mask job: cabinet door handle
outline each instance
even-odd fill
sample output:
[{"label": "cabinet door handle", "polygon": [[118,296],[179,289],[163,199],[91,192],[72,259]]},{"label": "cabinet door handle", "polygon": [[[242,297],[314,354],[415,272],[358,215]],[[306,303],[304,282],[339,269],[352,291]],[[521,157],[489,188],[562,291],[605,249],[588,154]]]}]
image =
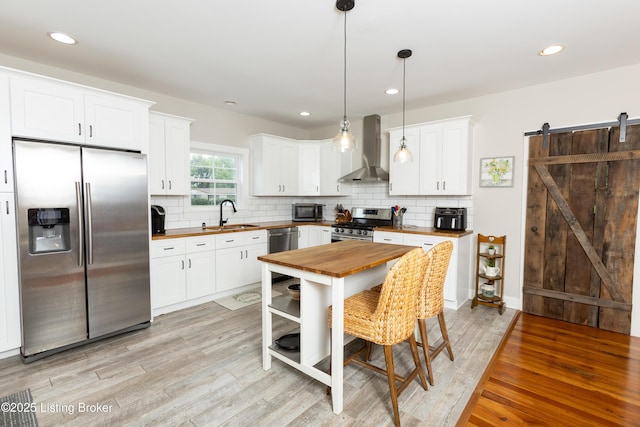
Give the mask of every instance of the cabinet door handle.
[{"label": "cabinet door handle", "polygon": [[340,192],[340,186],[338,183],[336,186],[336,191],[339,192]]},{"label": "cabinet door handle", "polygon": [[437,190],[439,190],[439,181],[437,181]]},{"label": "cabinet door handle", "polygon": [[172,181],[170,180],[168,181],[169,185],[169,190],[173,189],[172,188]]},{"label": "cabinet door handle", "polygon": [[92,125],[89,125],[89,137],[91,138],[93,137],[92,132]]},{"label": "cabinet door handle", "polygon": [[185,264],[183,259],[181,262],[182,266],[182,270],[186,269],[185,268]]},{"label": "cabinet door handle", "polygon": [[78,135],[82,135],[81,123],[78,123]]},{"label": "cabinet door handle", "polygon": [[5,184],[8,184],[8,175],[7,170],[4,170],[4,180]]},{"label": "cabinet door handle", "polygon": [[161,180],[161,189],[163,190],[165,189],[165,185],[164,180]]},{"label": "cabinet door handle", "polygon": [[9,202],[7,199],[6,204],[6,214],[8,215],[10,214],[9,209]]},{"label": "cabinet door handle", "polygon": [[443,191],[446,190],[446,181],[443,181]]},{"label": "cabinet door handle", "polygon": [[188,266],[189,269],[191,269],[191,259],[189,259]]},{"label": "cabinet door handle", "polygon": [[243,252],[242,249],[240,252],[241,258],[240,258],[242,261],[243,257]]},{"label": "cabinet door handle", "polygon": [[248,250],[245,250],[245,258],[249,259],[248,258]]},{"label": "cabinet door handle", "polygon": [[393,191],[393,185],[391,182],[389,185],[389,190],[392,191]]}]

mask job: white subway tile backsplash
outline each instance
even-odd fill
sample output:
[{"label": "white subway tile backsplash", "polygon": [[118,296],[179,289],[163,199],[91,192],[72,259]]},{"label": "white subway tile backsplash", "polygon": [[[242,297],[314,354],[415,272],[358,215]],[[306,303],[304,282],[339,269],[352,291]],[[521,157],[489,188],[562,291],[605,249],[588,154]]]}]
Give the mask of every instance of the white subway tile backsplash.
[{"label": "white subway tile backsplash", "polygon": [[[433,227],[433,218],[436,207],[467,207],[467,229],[473,229],[473,198],[469,196],[456,197],[452,196],[440,197],[414,196],[388,196],[388,183],[382,182],[378,183],[352,183],[352,195],[345,197],[297,197],[293,198],[271,197],[249,197],[247,206],[239,206],[238,212],[234,213],[225,207],[224,217],[229,219],[229,224],[252,222],[283,221],[291,220],[291,204],[308,202],[315,203],[325,204],[324,216],[327,221],[332,221],[336,204],[341,204],[347,209],[360,206],[385,208],[396,204],[407,209],[404,219],[404,224],[425,227]],[[200,214],[192,212],[185,213],[184,209],[185,197],[162,197],[156,196],[151,199],[151,203],[163,206],[167,212],[166,225],[168,229],[188,227],[199,227],[204,222],[211,226],[219,223],[219,209]]]}]

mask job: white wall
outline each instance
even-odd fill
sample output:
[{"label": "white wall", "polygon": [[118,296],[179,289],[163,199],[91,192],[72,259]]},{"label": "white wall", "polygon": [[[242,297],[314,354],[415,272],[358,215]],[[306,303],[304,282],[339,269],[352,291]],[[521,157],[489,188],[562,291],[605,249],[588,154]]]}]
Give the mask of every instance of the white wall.
[{"label": "white wall", "polygon": [[[408,112],[406,122],[410,124],[464,115],[473,115],[477,120],[474,144],[473,165],[473,227],[475,233],[506,235],[508,245],[505,288],[505,296],[509,307],[521,308],[523,241],[526,187],[523,179],[526,169],[524,132],[540,129],[546,121],[554,128],[584,124],[616,121],[620,112],[627,112],[630,118],[640,118],[640,64],[637,65],[521,89]],[[515,156],[515,182],[513,188],[480,188],[478,184],[480,157]],[[632,312],[632,334],[640,337],[640,309]],[[383,117],[384,127],[401,126],[401,115]],[[634,302],[637,307],[640,302],[640,277],[635,275]],[[640,264],[639,249],[636,246],[636,259]]]},{"label": "white wall", "polygon": [[[619,112],[628,112],[631,119],[640,117],[640,64],[637,65],[492,95],[406,112],[406,124],[412,124],[471,114],[477,119],[473,158],[473,197],[445,201],[473,208],[472,226],[475,233],[508,235],[505,297],[509,307],[521,308],[523,228],[525,209],[523,173],[526,169],[524,132],[538,129],[547,121],[552,128],[617,120]],[[0,55],[0,65],[16,68],[151,100],[158,103],[151,109],[196,119],[191,129],[193,140],[248,148],[247,136],[256,133],[269,133],[297,139],[321,139],[333,137],[339,125],[309,131],[250,117],[220,108],[216,108],[83,75],[11,57]],[[495,156],[515,156],[515,182],[512,188],[478,188],[479,158]],[[392,202],[379,184],[370,185],[359,184],[353,203],[378,201],[382,204]],[[440,202],[429,198],[403,200],[407,204],[412,203],[426,211],[422,218],[413,218],[418,225],[428,224],[428,209],[431,204]],[[254,201],[260,210],[268,211],[273,203],[279,212],[284,212],[293,200],[274,200],[270,198]],[[382,129],[401,126],[402,114],[382,116]],[[640,310],[634,310],[632,334],[640,336]],[[362,121],[350,116],[352,130],[359,140],[361,136]],[[382,166],[388,168],[388,141],[384,141]],[[634,302],[640,305],[640,281],[634,287]],[[354,168],[361,165],[360,152],[354,155]],[[333,204],[338,198],[326,200],[327,204]],[[375,194],[369,200],[367,193]],[[176,199],[170,203],[181,204]]]}]

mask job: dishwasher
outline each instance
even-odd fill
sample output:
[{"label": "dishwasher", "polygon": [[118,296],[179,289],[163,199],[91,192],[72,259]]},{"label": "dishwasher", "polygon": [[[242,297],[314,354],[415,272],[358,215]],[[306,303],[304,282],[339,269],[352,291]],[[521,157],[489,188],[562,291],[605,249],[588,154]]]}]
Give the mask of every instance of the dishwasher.
[{"label": "dishwasher", "polygon": [[[298,241],[299,237],[298,232],[298,227],[292,226],[294,227],[287,227],[275,229],[270,229],[268,232],[268,254],[298,249]],[[278,273],[272,273],[272,281],[279,280],[284,280],[291,277]]]}]

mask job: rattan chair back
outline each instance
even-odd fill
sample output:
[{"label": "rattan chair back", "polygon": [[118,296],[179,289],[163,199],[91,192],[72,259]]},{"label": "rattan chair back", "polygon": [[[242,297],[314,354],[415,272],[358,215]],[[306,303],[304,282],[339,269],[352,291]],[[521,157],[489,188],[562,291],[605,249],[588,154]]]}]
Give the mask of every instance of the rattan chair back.
[{"label": "rattan chair back", "polygon": [[377,307],[372,317],[371,331],[367,334],[372,342],[382,345],[392,345],[404,341],[413,333],[416,319],[414,307],[426,265],[424,261],[425,254],[421,248],[416,248],[403,256],[390,268],[383,283]]},{"label": "rattan chair back", "polygon": [[438,244],[428,251],[425,256],[425,261],[426,267],[422,278],[417,300],[416,315],[417,319],[425,319],[433,317],[444,311],[444,286],[447,272],[454,244],[450,241],[445,241]]}]

